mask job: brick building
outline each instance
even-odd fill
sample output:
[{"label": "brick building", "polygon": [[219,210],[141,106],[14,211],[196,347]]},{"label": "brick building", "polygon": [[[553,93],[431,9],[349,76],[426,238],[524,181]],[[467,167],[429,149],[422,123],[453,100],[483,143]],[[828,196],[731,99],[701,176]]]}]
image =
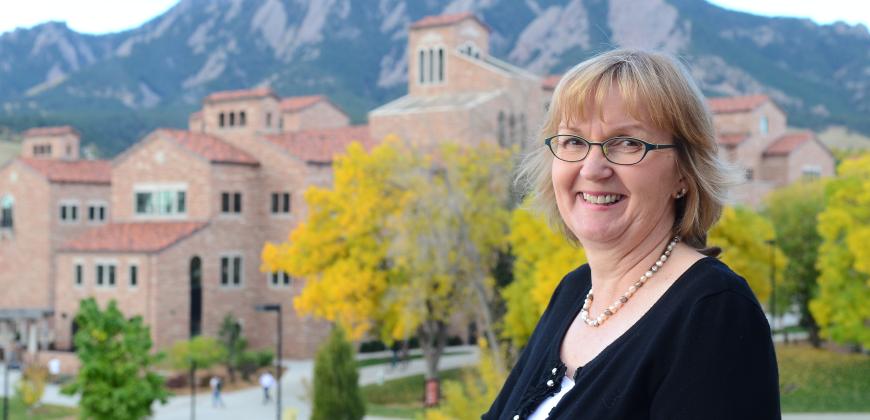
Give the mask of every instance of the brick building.
[{"label": "brick building", "polygon": [[744,171],[744,182],[734,189],[733,198],[738,203],[753,206],[760,205],[765,195],[772,190],[802,179],[834,176],[835,170],[835,159],[829,150],[817,138],[813,132],[788,129],[786,114],[767,95],[752,95],[709,99],[708,104],[712,112],[721,155]]}]

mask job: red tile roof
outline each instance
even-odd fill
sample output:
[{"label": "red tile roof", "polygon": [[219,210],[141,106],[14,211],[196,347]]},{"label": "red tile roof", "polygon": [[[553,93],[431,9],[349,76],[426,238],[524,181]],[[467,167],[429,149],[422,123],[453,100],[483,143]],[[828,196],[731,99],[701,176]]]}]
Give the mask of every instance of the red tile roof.
[{"label": "red tile roof", "polygon": [[268,96],[276,97],[275,93],[268,87],[261,87],[259,88],[241,90],[223,91],[212,93],[205,98],[205,102],[213,102],[231,100],[235,100],[251,98],[258,98]]},{"label": "red tile roof", "polygon": [[543,80],[541,85],[543,89],[553,91],[555,89],[562,77],[562,75],[550,75]]},{"label": "red tile roof", "polygon": [[214,136],[203,133],[198,133],[185,130],[167,129],[158,129],[155,134],[171,140],[187,150],[197,154],[215,163],[230,163],[250,165],[258,165],[259,163],[253,156],[242,150]]},{"label": "red tile roof", "polygon": [[78,160],[68,161],[49,159],[20,158],[21,161],[46,177],[50,182],[67,183],[96,184],[111,184],[111,166],[109,161],[101,160]]},{"label": "red tile roof", "polygon": [[722,145],[733,146],[737,145],[749,138],[749,135],[745,133],[730,133],[726,134],[720,134],[717,138],[717,143]]},{"label": "red tile roof", "polygon": [[74,127],[67,125],[62,126],[37,127],[26,130],[23,134],[24,137],[51,136],[57,136],[69,134],[80,136],[80,134]]},{"label": "red tile roof", "polygon": [[708,102],[710,109],[713,113],[722,113],[745,112],[753,110],[764,103],[770,101],[770,98],[766,95],[752,95],[748,96],[723,97],[717,98],[709,98]]},{"label": "red tile roof", "polygon": [[61,249],[66,251],[143,252],[155,252],[160,251],[176,243],[202,229],[208,223],[200,222],[139,222],[137,223],[112,223],[91,229],[63,245]]},{"label": "red tile roof", "polygon": [[322,95],[312,95],[310,96],[300,96],[285,98],[280,103],[280,108],[285,112],[295,112],[303,109],[328,99]]},{"label": "red tile roof", "polygon": [[805,142],[814,140],[814,133],[807,131],[803,131],[784,134],[777,139],[764,151],[763,156],[787,156]]},{"label": "red tile roof", "polygon": [[442,26],[454,24],[469,18],[476,20],[480,24],[490,32],[490,28],[474,14],[469,12],[463,12],[465,13],[447,14],[427,16],[411,24],[410,29],[416,29],[428,27]]},{"label": "red tile roof", "polygon": [[370,137],[367,125],[335,128],[306,130],[298,132],[264,136],[265,139],[283,148],[291,155],[299,158],[307,162],[326,163],[332,162],[335,155],[343,153],[350,144],[355,141],[360,142],[364,147],[369,148],[375,144]]}]

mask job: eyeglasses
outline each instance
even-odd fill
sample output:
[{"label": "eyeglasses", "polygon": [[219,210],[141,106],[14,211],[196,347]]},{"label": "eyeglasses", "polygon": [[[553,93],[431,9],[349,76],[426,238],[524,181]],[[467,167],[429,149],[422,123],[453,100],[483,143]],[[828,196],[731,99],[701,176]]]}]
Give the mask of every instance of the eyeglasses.
[{"label": "eyeglasses", "polygon": [[545,143],[556,158],[568,162],[578,162],[586,158],[593,145],[600,146],[605,157],[609,162],[620,165],[633,165],[639,163],[649,151],[662,149],[677,148],[675,144],[653,144],[636,138],[621,136],[611,138],[599,143],[589,141],[581,137],[573,135],[557,135],[545,139]]}]

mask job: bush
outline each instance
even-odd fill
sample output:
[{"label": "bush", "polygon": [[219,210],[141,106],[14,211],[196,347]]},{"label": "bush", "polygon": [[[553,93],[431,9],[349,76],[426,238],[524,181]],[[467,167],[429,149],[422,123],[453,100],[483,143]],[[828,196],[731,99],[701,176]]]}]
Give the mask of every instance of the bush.
[{"label": "bush", "polygon": [[362,419],[365,413],[365,409],[358,383],[358,374],[351,344],[346,339],[343,330],[337,325],[333,330],[328,341],[318,352],[315,363],[314,371],[312,420],[357,420]]},{"label": "bush", "polygon": [[383,351],[387,350],[387,347],[383,341],[379,340],[372,340],[366,341],[361,343],[359,347],[359,353],[365,353]]},{"label": "bush", "polygon": [[273,352],[269,350],[262,350],[254,353],[254,357],[256,362],[257,367],[261,368],[263,367],[267,367],[272,365],[275,357]]}]

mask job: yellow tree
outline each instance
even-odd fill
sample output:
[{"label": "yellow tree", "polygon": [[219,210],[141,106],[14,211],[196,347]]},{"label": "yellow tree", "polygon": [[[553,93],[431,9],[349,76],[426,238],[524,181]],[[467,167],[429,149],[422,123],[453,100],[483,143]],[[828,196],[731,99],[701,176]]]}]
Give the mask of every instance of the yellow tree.
[{"label": "yellow tree", "polygon": [[515,257],[514,268],[514,281],[501,291],[506,307],[503,334],[510,339],[515,348],[523,347],[528,340],[536,324],[546,307],[553,292],[561,279],[570,271],[587,261],[583,250],[572,245],[562,235],[551,230],[544,219],[521,207],[513,211],[509,239]]},{"label": "yellow tree", "polygon": [[810,302],[810,309],[820,326],[822,335],[839,343],[857,343],[865,348],[870,347],[870,329],[866,328],[870,320],[870,235],[870,152],[844,161],[838,167],[838,177],[827,184],[825,193],[826,209],[819,215],[818,230],[822,238],[817,266],[820,273],[817,297]]},{"label": "yellow tree", "polygon": [[760,301],[765,302],[769,299],[771,292],[771,273],[772,263],[776,274],[775,280],[777,284],[781,283],[783,271],[787,263],[787,259],[784,253],[771,241],[776,238],[772,224],[762,216],[744,207],[726,207],[723,212],[722,216],[715,226],[709,231],[708,244],[712,246],[719,246],[723,250],[721,258],[732,270],[744,277]]},{"label": "yellow tree", "polygon": [[507,205],[510,162],[508,152],[495,146],[480,145],[475,147],[444,145],[432,154],[418,153],[395,141],[388,141],[367,153],[355,145],[335,165],[335,183],[332,190],[313,188],[306,193],[310,216],[291,235],[289,243],[265,245],[263,256],[265,270],[282,269],[308,280],[303,292],[294,302],[298,312],[313,314],[349,326],[352,337],[357,338],[369,331],[377,330],[386,338],[405,338],[414,333],[419,337],[426,362],[426,379],[437,379],[437,365],[446,342],[448,321],[458,311],[475,308],[484,321],[487,334],[493,338],[490,312],[493,283],[491,273],[507,232]]}]

